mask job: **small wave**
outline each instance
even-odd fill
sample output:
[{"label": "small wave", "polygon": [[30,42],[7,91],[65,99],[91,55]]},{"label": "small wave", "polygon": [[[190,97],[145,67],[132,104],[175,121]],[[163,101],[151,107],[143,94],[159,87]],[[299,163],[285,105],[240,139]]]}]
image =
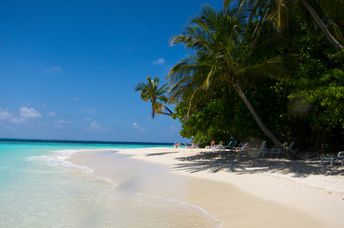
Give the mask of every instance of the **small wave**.
[{"label": "small wave", "polygon": [[[48,155],[34,156],[27,157],[25,160],[31,162],[43,162],[43,163],[53,167],[60,166],[67,168],[77,168],[87,173],[93,173],[93,169],[75,164],[67,160],[72,157],[73,154],[81,152],[92,151],[96,151],[93,149],[67,149],[63,150],[56,150],[52,152],[52,153]],[[101,151],[115,151],[112,149],[101,149]]]}]

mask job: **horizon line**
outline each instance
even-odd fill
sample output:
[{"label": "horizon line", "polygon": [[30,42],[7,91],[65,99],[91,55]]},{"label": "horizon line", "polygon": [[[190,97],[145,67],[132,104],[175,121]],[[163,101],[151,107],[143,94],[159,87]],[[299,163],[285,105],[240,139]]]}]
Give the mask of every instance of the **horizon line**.
[{"label": "horizon line", "polygon": [[4,138],[0,137],[0,142],[10,141],[11,142],[49,142],[64,143],[62,142],[69,143],[80,143],[99,144],[148,144],[153,144],[157,145],[159,144],[168,145],[172,145],[175,143],[169,142],[146,142],[126,141],[122,141],[96,140],[87,140],[67,139],[47,139],[27,138]]}]

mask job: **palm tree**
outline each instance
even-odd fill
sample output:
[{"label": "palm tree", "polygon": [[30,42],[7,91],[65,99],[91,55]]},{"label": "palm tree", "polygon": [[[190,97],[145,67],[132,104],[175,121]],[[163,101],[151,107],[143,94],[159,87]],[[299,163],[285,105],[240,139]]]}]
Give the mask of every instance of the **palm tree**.
[{"label": "palm tree", "polygon": [[[323,32],[326,37],[335,48],[339,49],[343,49],[343,45],[334,37],[326,25],[312,6],[307,0],[301,0],[302,3],[312,17],[315,22],[320,28]],[[333,5],[333,6],[337,5],[338,6],[337,10],[339,10],[338,14],[343,14],[344,6],[343,2],[337,1],[337,4],[333,4],[334,2],[335,1],[331,1],[327,0],[328,1],[312,1],[315,2],[319,2],[319,6],[324,9],[324,7],[328,6],[329,3]],[[337,27],[336,25],[335,28]]]},{"label": "palm tree", "polygon": [[156,77],[152,80],[148,75],[147,79],[147,83],[146,84],[142,82],[137,84],[134,91],[142,93],[141,94],[141,98],[145,101],[150,101],[152,106],[152,118],[154,118],[156,114],[162,114],[170,116],[174,113],[164,104],[168,102],[168,99],[166,95],[166,94],[169,89],[166,84],[165,84],[160,87],[159,86],[159,79],[160,78]]},{"label": "palm tree", "polygon": [[[343,49],[343,46],[330,31],[328,27],[332,27],[338,37],[343,38],[340,30],[343,22],[343,16],[344,5],[343,1],[339,0],[269,0],[238,0],[237,2],[240,9],[248,10],[250,15],[249,19],[254,19],[255,22],[258,21],[254,35],[259,35],[263,24],[267,21],[272,21],[281,32],[287,27],[288,16],[293,16],[288,13],[292,5],[299,5],[299,7],[305,9],[310,14],[314,21],[322,31],[330,43],[337,49]],[[224,8],[227,9],[232,2],[231,0],[224,0]],[[328,17],[337,17],[338,25]],[[324,18],[328,21],[326,26]],[[322,19],[319,13],[322,13],[323,19]],[[319,12],[314,9],[317,8]],[[258,11],[260,12],[258,16]]]},{"label": "palm tree", "polygon": [[263,77],[273,77],[284,74],[281,58],[277,57],[253,64],[245,57],[246,53],[245,48],[248,45],[244,38],[244,30],[237,17],[231,16],[230,11],[223,11],[217,12],[209,6],[203,8],[200,16],[195,18],[186,28],[183,34],[175,36],[171,41],[172,46],[180,43],[193,50],[193,55],[181,61],[171,69],[168,78],[171,85],[171,98],[178,100],[178,98],[183,97],[183,93],[191,88],[193,92],[190,97],[188,113],[191,112],[191,108],[197,97],[202,91],[210,89],[214,81],[221,81],[229,85],[237,93],[248,109],[258,125],[265,135],[277,146],[285,150],[282,144],[271,132],[265,125],[256,111],[246,96],[242,88],[242,84]]}]

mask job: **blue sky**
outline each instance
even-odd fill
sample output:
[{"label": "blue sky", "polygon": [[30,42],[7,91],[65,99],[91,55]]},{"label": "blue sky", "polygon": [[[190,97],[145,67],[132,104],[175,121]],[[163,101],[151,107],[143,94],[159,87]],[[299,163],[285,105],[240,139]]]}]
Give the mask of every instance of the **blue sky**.
[{"label": "blue sky", "polygon": [[220,8],[222,0],[211,1],[187,0],[162,1],[154,0],[147,1],[83,0],[29,1],[1,0],[0,18],[0,137],[91,140],[175,142],[183,139],[179,136],[180,126],[178,121],[161,115],[152,121],[150,114],[150,105],[141,101],[138,94],[134,92],[135,85],[140,81],[144,81],[147,75],[158,76],[164,80],[169,68],[188,53],[182,46],[171,47],[167,44],[171,37],[181,32],[191,18],[199,13],[202,5],[207,3]]}]

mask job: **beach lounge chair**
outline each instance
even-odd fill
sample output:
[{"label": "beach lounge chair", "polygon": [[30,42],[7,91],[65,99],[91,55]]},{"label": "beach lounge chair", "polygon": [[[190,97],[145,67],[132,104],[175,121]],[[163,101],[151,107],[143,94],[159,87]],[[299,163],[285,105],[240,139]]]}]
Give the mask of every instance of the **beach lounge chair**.
[{"label": "beach lounge chair", "polygon": [[[279,157],[283,152],[281,148],[273,147],[275,148],[272,148],[266,152],[264,153],[266,154],[270,154],[272,156],[276,155],[274,156]],[[284,148],[288,150],[293,151],[292,148],[294,146],[295,142],[290,143],[288,147],[288,143],[286,142],[285,142],[282,144],[283,148]]]},{"label": "beach lounge chair", "polygon": [[197,144],[193,143],[190,144],[185,148],[192,149],[200,148],[199,147]]},{"label": "beach lounge chair", "polygon": [[336,159],[337,162],[341,161],[341,165],[344,166],[344,151],[340,151],[342,152],[339,152],[337,156],[337,161]]},{"label": "beach lounge chair", "polygon": [[242,147],[239,148],[239,152],[242,152],[248,149],[249,145],[248,143],[244,143]]},{"label": "beach lounge chair", "polygon": [[293,148],[295,144],[295,141],[292,141],[287,147],[287,143],[284,147],[288,148],[287,149],[287,150],[293,153],[294,153],[297,151],[294,149]]},{"label": "beach lounge chair", "polygon": [[220,144],[216,145],[214,149],[222,150],[227,149],[234,149],[234,148],[237,144],[236,139],[235,141],[234,137],[231,137],[227,145],[222,145],[221,141]]},{"label": "beach lounge chair", "polygon": [[224,150],[225,148],[225,147],[222,142],[222,140],[218,145],[214,145],[213,150]]},{"label": "beach lounge chair", "polygon": [[339,151],[336,157],[321,157],[320,164],[321,165],[323,165],[324,162],[329,162],[331,167],[334,163],[341,162],[342,167],[344,164],[344,151],[340,151],[340,153]]},{"label": "beach lounge chair", "polygon": [[235,139],[233,138],[232,137],[229,141],[229,142],[225,147],[224,145],[224,149],[233,149],[236,145],[237,143]]},{"label": "beach lounge chair", "polygon": [[272,158],[274,156],[278,157],[282,154],[282,150],[279,148],[272,148],[271,150],[270,148],[269,154],[271,154]]},{"label": "beach lounge chair", "polygon": [[214,149],[215,150],[225,150],[227,149],[228,151],[237,152],[242,152],[246,150],[248,146],[248,143],[245,143],[240,146],[238,147],[233,147],[229,148],[226,146],[221,145],[217,145]]},{"label": "beach lounge chair", "polygon": [[266,146],[266,141],[263,141],[261,145],[259,150],[258,151],[258,155],[262,157],[266,156],[265,155],[270,153],[270,151]]},{"label": "beach lounge chair", "polygon": [[219,145],[219,149],[232,149],[236,146],[237,142],[234,138],[233,136],[231,137],[230,138],[227,145],[223,146]]},{"label": "beach lounge chair", "polygon": [[337,156],[337,162],[341,161],[343,167],[344,165],[344,151],[340,151]]},{"label": "beach lounge chair", "polygon": [[220,149],[224,149],[226,148],[222,145],[217,145],[212,148],[212,149],[216,150],[214,149],[222,150]]},{"label": "beach lounge chair", "polygon": [[248,143],[244,143],[243,145],[239,147],[235,147],[232,149],[230,149],[236,152],[244,152],[248,147]]}]

